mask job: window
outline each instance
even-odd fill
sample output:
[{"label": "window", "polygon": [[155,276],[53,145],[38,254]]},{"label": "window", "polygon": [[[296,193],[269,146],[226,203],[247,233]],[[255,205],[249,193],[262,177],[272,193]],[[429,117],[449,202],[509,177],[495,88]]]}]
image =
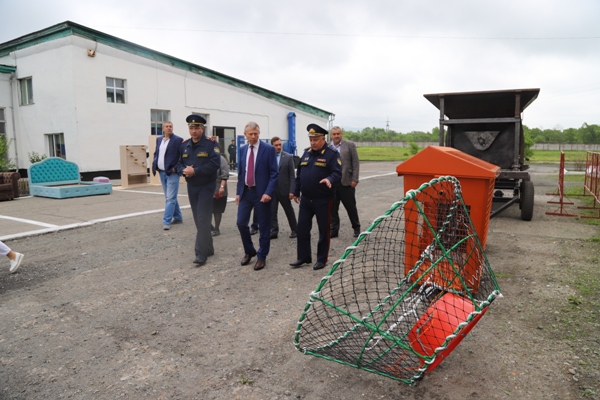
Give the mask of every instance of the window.
[{"label": "window", "polygon": [[163,123],[170,120],[170,111],[164,110],[151,110],[151,135],[162,135],[163,133],[162,129]]},{"label": "window", "polygon": [[48,146],[48,153],[50,157],[60,157],[66,160],[66,153],[64,141],[64,136],[62,132],[57,134],[46,134]]},{"label": "window", "polygon": [[32,77],[27,77],[29,78],[24,78],[19,80],[20,85],[21,101],[21,105],[26,105],[33,104],[33,102]]},{"label": "window", "polygon": [[0,108],[0,135],[5,135],[6,133],[6,125],[5,112],[5,108]]},{"label": "window", "polygon": [[125,80],[116,78],[110,78],[106,77],[106,88],[107,102],[112,103],[125,103]]}]

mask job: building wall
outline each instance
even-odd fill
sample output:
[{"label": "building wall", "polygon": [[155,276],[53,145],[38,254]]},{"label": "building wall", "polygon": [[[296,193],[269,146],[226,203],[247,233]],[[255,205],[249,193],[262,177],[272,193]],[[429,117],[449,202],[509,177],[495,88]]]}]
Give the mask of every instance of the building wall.
[{"label": "building wall", "polygon": [[[8,140],[14,139],[14,132],[12,116],[11,89],[11,73],[0,73],[0,108],[4,108],[4,112],[6,124],[5,126],[6,136]],[[9,151],[8,156],[16,165],[16,146],[14,140]]]},{"label": "building wall", "polygon": [[[309,145],[305,127],[313,122],[327,127],[327,120],[290,107],[247,90],[230,85],[193,72],[187,71],[73,35],[39,44],[11,53],[11,57],[0,58],[0,64],[17,65],[17,78],[33,77],[34,105],[16,106],[15,111],[19,168],[27,168],[29,164],[28,152],[48,153],[46,134],[64,133],[66,158],[78,164],[82,172],[113,170],[120,170],[119,145],[147,145],[150,132],[152,108],[170,111],[176,134],[188,138],[185,118],[192,112],[208,115],[208,134],[214,126],[234,127],[237,135],[242,135],[245,124],[252,120],[261,126],[261,138],[269,138],[275,135],[287,140],[287,116],[290,111],[296,112],[298,150]],[[125,104],[109,103],[106,99],[106,77],[126,79]],[[0,107],[5,102],[0,80]],[[88,49],[95,50],[95,57],[88,57]],[[18,84],[13,90],[18,91]]]}]

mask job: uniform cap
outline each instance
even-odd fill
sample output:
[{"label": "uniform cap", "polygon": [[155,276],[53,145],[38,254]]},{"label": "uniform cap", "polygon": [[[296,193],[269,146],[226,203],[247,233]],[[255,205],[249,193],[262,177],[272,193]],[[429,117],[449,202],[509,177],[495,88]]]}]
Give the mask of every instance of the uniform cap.
[{"label": "uniform cap", "polygon": [[329,133],[325,129],[316,124],[310,124],[307,126],[308,136],[311,137],[318,137],[327,135]]},{"label": "uniform cap", "polygon": [[197,125],[204,126],[206,123],[206,119],[200,115],[195,114],[191,114],[186,118],[186,122],[190,125]]}]

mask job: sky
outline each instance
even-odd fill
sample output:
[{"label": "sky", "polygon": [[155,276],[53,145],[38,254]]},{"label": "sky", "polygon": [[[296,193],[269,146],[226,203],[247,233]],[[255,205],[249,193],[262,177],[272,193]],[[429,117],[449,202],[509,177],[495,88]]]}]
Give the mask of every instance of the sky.
[{"label": "sky", "polygon": [[600,125],[600,1],[596,0],[303,0],[140,1],[136,0],[83,1],[79,0],[0,0],[0,44],[68,20],[205,67],[312,105],[335,114],[334,124],[354,131],[369,127],[388,128],[397,132],[430,131],[438,125],[439,111],[422,96],[437,93],[539,88],[540,95],[523,113],[523,123],[531,128],[550,129],[578,128],[584,123]]}]

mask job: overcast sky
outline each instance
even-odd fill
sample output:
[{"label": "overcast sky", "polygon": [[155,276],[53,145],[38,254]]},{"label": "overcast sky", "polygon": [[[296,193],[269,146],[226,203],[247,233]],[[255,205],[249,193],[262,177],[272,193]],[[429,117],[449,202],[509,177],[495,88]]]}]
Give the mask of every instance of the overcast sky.
[{"label": "overcast sky", "polygon": [[336,125],[355,130],[373,126],[385,128],[389,118],[389,128],[404,133],[415,130],[429,131],[438,124],[438,111],[422,94],[434,93],[531,88],[541,88],[540,95],[523,113],[524,123],[530,127],[562,129],[600,122],[600,1],[596,0],[319,0],[190,1],[122,0],[92,1],[70,0],[0,0],[0,43],[5,42],[68,20],[229,75],[334,113]]}]

